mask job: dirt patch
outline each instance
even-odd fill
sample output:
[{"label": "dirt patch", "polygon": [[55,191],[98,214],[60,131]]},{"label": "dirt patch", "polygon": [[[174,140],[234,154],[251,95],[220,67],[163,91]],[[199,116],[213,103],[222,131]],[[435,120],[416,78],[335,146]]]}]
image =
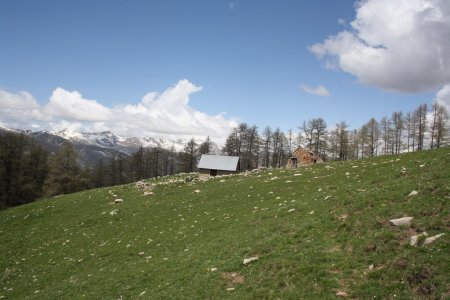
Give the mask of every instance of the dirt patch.
[{"label": "dirt patch", "polygon": [[245,282],[245,278],[240,273],[236,272],[225,272],[222,274],[228,285],[230,285],[241,284]]},{"label": "dirt patch", "polygon": [[394,263],[394,266],[397,268],[402,269],[406,269],[408,266],[408,259],[406,258],[401,258],[397,259]]},{"label": "dirt patch", "polygon": [[434,295],[436,291],[436,287],[434,284],[430,283],[426,283],[419,286],[419,287],[416,291],[417,294],[424,296],[429,296]]},{"label": "dirt patch", "polygon": [[432,277],[432,273],[429,267],[425,266],[424,266],[419,269],[420,270],[414,271],[413,271],[407,278],[409,284],[412,285],[417,285],[422,283],[428,279]]},{"label": "dirt patch", "polygon": [[335,246],[324,251],[327,253],[332,253],[341,252],[342,250],[340,246],[338,245]]}]

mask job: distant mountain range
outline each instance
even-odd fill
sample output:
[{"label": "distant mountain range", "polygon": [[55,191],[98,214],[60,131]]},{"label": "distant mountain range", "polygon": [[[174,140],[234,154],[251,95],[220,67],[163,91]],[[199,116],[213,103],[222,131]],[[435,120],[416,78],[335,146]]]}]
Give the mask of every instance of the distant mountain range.
[{"label": "distant mountain range", "polygon": [[[128,156],[132,154],[141,146],[145,148],[160,148],[170,150],[173,146],[174,151],[178,152],[182,151],[187,141],[182,139],[173,139],[161,137],[157,138],[120,137],[109,131],[90,133],[75,132],[69,129],[65,129],[57,132],[24,130],[5,128],[0,128],[0,130],[22,133],[34,138],[47,152],[55,152],[64,141],[69,141],[73,143],[78,153],[80,161],[83,165],[93,166],[101,159],[106,160],[116,155],[123,155]],[[220,153],[218,145],[213,143],[213,153]],[[200,143],[203,141],[196,141]]]}]

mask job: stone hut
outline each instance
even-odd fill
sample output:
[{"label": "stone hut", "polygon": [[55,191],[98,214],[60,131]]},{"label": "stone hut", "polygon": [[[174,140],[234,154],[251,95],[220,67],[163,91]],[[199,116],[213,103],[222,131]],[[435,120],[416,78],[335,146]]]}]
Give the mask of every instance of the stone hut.
[{"label": "stone hut", "polygon": [[239,168],[239,157],[235,156],[213,155],[209,155],[203,154],[200,159],[198,166],[200,176],[210,176],[225,175],[234,174],[238,172]]},{"label": "stone hut", "polygon": [[320,163],[324,161],[316,154],[312,151],[311,150],[300,147],[299,147],[292,153],[291,157],[288,158],[287,167],[290,168],[295,168],[299,166],[312,165],[310,164]]}]

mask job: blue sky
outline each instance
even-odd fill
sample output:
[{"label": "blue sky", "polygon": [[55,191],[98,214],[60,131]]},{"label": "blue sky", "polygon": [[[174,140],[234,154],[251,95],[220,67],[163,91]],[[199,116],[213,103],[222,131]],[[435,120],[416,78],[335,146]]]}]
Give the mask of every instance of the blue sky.
[{"label": "blue sky", "polygon": [[[296,129],[303,121],[315,117],[323,117],[330,127],[344,119],[355,129],[373,117],[378,119],[397,110],[412,111],[421,103],[432,103],[438,90],[450,83],[448,70],[434,75],[422,88],[418,82],[427,82],[427,75],[412,75],[420,72],[409,68],[422,53],[412,51],[397,41],[416,36],[418,41],[423,35],[418,28],[407,31],[404,39],[377,32],[373,25],[374,18],[389,15],[372,0],[357,4],[351,0],[269,1],[254,0],[228,1],[19,1],[2,0],[0,4],[0,121],[4,126],[31,127],[37,129],[60,129],[65,126],[80,130],[111,129],[125,135],[150,135],[154,134],[201,135],[205,132],[217,138],[225,134],[232,124],[241,121],[256,125],[262,129],[267,125],[285,130]],[[402,48],[411,55],[411,59],[402,63],[397,51],[386,55],[385,67],[373,71],[365,52],[382,48],[391,49]],[[425,29],[437,34],[446,35],[445,2],[436,0],[412,0],[409,2],[426,2],[445,13],[437,28]],[[127,119],[114,123],[111,119],[125,107],[131,124],[134,119],[141,121],[126,129]],[[314,88],[322,85],[330,95],[321,96],[305,92],[300,86]],[[407,25],[398,23],[398,16],[387,16],[384,21],[394,31]],[[346,58],[360,48],[360,40],[371,48],[345,63]],[[145,106],[142,98],[150,92],[158,92],[151,105]],[[449,52],[442,54],[444,67],[449,70]],[[202,129],[211,127],[215,119],[221,125],[210,132]],[[87,111],[92,113],[99,108],[98,116],[82,117]],[[340,32],[349,32],[354,38],[340,38]],[[75,110],[85,104],[85,111],[68,111],[69,106]],[[438,39],[430,42],[442,46],[448,45]],[[144,125],[146,115],[153,119],[148,126]],[[391,71],[393,62],[399,61],[399,67]],[[396,75],[387,84],[382,78]],[[350,25],[357,18],[362,25]],[[436,67],[427,60],[423,66]],[[139,113],[141,117],[134,118],[132,113]],[[328,37],[334,39],[327,44]]]}]

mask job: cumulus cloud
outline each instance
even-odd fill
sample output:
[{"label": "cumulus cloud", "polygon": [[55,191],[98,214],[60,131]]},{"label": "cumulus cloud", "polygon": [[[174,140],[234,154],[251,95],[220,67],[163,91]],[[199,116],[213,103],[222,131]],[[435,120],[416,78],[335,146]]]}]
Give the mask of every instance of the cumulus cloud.
[{"label": "cumulus cloud", "polygon": [[15,94],[0,90],[0,124],[10,127],[27,129],[31,128],[43,130],[52,130],[56,131],[68,128],[74,131],[91,132],[110,130],[118,135],[143,137],[156,136],[166,136],[184,138],[193,137],[204,137],[208,135],[215,140],[223,140],[237,123],[236,119],[226,117],[224,113],[213,115],[206,114],[193,108],[189,104],[191,94],[201,91],[202,87],[194,84],[185,79],[159,93],[155,92],[147,93],[138,104],[125,104],[112,107],[107,107],[94,100],[85,99],[78,91],[68,91],[61,88],[55,88],[47,104],[41,105],[28,93],[22,92]]},{"label": "cumulus cloud", "polygon": [[332,95],[330,93],[324,86],[320,85],[316,87],[313,87],[305,85],[301,85],[300,88],[305,92],[309,94],[311,94],[319,96],[328,96]]},{"label": "cumulus cloud", "polygon": [[48,103],[45,108],[46,113],[52,116],[68,120],[87,121],[104,121],[111,118],[111,114],[110,109],[98,103],[94,100],[84,99],[79,92],[75,91],[71,92],[58,87],[53,92]]},{"label": "cumulus cloud", "polygon": [[450,113],[450,84],[447,84],[438,91],[436,95],[435,100],[438,104],[442,105],[446,108],[448,113]]},{"label": "cumulus cloud", "polygon": [[447,0],[366,0],[356,3],[356,19],[350,23],[352,30],[344,30],[320,43],[310,46],[309,50],[316,55],[319,59],[323,59],[327,68],[339,69],[352,74],[362,83],[390,91],[407,92],[411,93],[429,91],[450,83],[450,6]]}]

